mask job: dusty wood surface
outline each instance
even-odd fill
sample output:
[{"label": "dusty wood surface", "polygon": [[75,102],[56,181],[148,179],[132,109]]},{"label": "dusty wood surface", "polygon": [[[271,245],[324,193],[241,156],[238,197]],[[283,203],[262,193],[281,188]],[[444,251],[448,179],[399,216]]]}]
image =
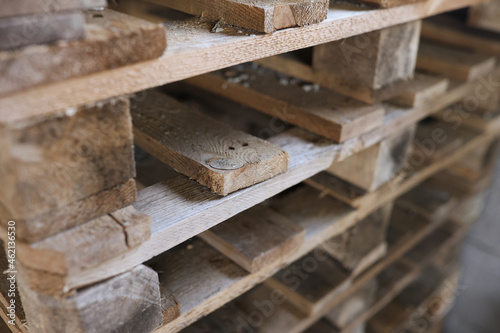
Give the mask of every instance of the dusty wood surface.
[{"label": "dusty wood surface", "polygon": [[170,7],[193,15],[197,15],[209,19],[234,26],[265,33],[270,33],[276,30],[297,26],[304,26],[320,22],[326,19],[328,10],[329,0],[274,0],[270,1],[258,0],[160,0],[147,0],[150,2]]},{"label": "dusty wood surface", "polygon": [[456,0],[429,4],[425,2],[390,9],[372,10],[346,6],[345,4],[333,4],[325,21],[317,24],[297,29],[287,29],[263,36],[253,36],[245,34],[238,34],[238,29],[229,29],[222,33],[210,33],[213,23],[202,23],[198,20],[184,21],[170,21],[166,26],[169,33],[169,47],[159,59],[74,79],[45,85],[0,98],[0,119],[5,122],[45,115],[76,105],[82,105],[93,101],[135,92],[217,70],[226,67],[282,53],[349,37],[394,25],[412,21],[439,13],[479,3],[484,0]]},{"label": "dusty wood surface", "polygon": [[494,57],[476,54],[456,48],[445,46],[430,42],[422,41],[419,47],[417,62],[417,69],[424,70],[434,73],[446,75],[449,77],[464,81],[477,79],[477,78],[492,72],[496,61]]},{"label": "dusty wood surface", "polygon": [[385,111],[381,106],[368,106],[353,100],[334,93],[326,89],[279,74],[258,66],[249,64],[239,66],[222,71],[188,79],[189,83],[248,106],[280,119],[286,123],[290,123],[337,142],[342,142],[368,132],[381,125]]},{"label": "dusty wood surface", "polygon": [[199,235],[201,238],[245,269],[250,272],[255,272],[275,261],[287,256],[292,252],[299,249],[305,237],[305,230],[290,221],[274,211],[263,206],[257,206],[241,213],[234,217],[214,227]]},{"label": "dusty wood surface", "polygon": [[[90,10],[84,11],[85,19],[85,38],[76,41],[59,43],[52,45],[36,45],[13,51],[0,51],[0,70],[3,74],[0,78],[0,94],[10,93],[37,85],[63,80],[78,76],[82,76],[156,58],[162,54],[166,46],[166,36],[165,29],[161,26],[120,13],[107,9],[103,10]],[[90,84],[93,90],[98,89],[91,81]],[[99,99],[95,96],[88,103]],[[66,87],[66,93],[71,94]],[[59,110],[54,108],[52,112]]]},{"label": "dusty wood surface", "polygon": [[204,115],[172,98],[155,91],[148,91],[146,99],[136,104],[132,112],[134,127],[135,141],[139,146],[180,172],[203,185],[208,187],[211,191],[220,195],[225,195],[238,190],[261,182],[287,171],[289,157],[287,153],[277,146],[253,136],[233,129],[225,124]]},{"label": "dusty wood surface", "polygon": [[1,0],[0,3],[1,12],[0,17],[19,16],[33,14],[51,15],[54,12],[68,10],[89,8],[98,7],[105,7],[107,3],[105,0],[67,0],[63,1],[57,0],[50,0],[40,1],[35,3],[31,0],[16,0],[15,2],[8,0]]},{"label": "dusty wood surface", "polygon": [[45,44],[52,43],[61,40],[73,40],[82,38],[84,35],[84,28],[85,22],[84,15],[78,11],[67,11],[65,12],[52,13],[46,16],[38,14],[19,17],[0,18],[0,50],[11,50],[30,45]]},{"label": "dusty wood surface", "polygon": [[34,291],[46,294],[59,295],[69,290],[65,290],[62,277],[66,275],[76,274],[80,271],[97,265],[138,246],[150,237],[150,217],[141,213],[130,206],[90,221],[79,226],[57,234],[35,243],[29,244],[18,241],[18,251],[17,255],[19,264],[23,266],[24,278],[26,284]]},{"label": "dusty wood surface", "polygon": [[65,332],[122,332],[137,333],[141,332],[148,333],[153,331],[162,324],[162,316],[160,302],[160,293],[157,273],[147,267],[141,265],[131,271],[118,276],[101,283],[79,291],[66,298],[56,298],[38,293],[26,287],[20,279],[19,287],[29,325],[31,331],[44,333]]},{"label": "dusty wood surface", "polygon": [[0,191],[1,208],[2,213],[1,222],[4,227],[9,219],[19,222],[18,237],[33,241],[85,221],[85,218],[91,218],[110,212],[104,210],[110,208],[122,208],[121,204],[130,204],[135,198],[135,189],[132,177],[136,176],[132,148],[132,130],[128,99],[113,99],[66,112],[56,117],[44,118],[37,121],[17,123],[0,129],[0,144],[6,153],[0,156],[0,177],[3,185]]},{"label": "dusty wood surface", "polygon": [[[329,88],[336,90],[346,95],[369,102],[375,102],[374,93],[393,84],[413,78],[419,41],[421,22],[416,20],[415,22],[399,25],[343,40],[316,46],[313,51],[312,67],[318,73],[322,73],[326,80],[330,81]],[[368,92],[371,96],[371,100],[367,100],[359,90]]]}]

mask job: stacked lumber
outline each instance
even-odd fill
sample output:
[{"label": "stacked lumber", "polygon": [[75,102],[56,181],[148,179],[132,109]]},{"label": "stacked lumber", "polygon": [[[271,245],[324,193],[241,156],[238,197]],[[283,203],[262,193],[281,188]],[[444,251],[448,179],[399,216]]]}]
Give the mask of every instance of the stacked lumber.
[{"label": "stacked lumber", "polygon": [[493,0],[476,6],[471,7],[470,12],[469,10],[468,24],[472,26],[496,32],[500,32],[500,25],[498,22],[497,18],[500,11],[500,4],[497,0]]},{"label": "stacked lumber", "polygon": [[[7,71],[0,83],[0,145],[3,153],[0,157],[0,241],[0,269],[7,274],[16,273],[17,284],[1,281],[0,315],[14,332],[133,332],[222,331],[297,332],[308,331],[363,332],[407,329],[407,317],[439,291],[439,283],[454,274],[461,241],[480,213],[498,154],[498,90],[485,88],[471,117],[463,117],[463,109],[470,111],[470,98],[487,79],[500,77],[495,55],[462,49],[438,39],[420,41],[420,19],[435,9],[419,14],[423,4],[371,11],[328,8],[328,1],[266,2],[221,0],[217,3],[161,0],[162,4],[203,17],[167,23],[175,44],[165,55],[165,27],[110,10],[86,10],[85,38],[42,46],[34,45],[0,52]],[[216,19],[215,32],[235,33],[233,25],[265,32],[296,26],[301,27],[258,36],[265,44],[304,32],[305,43],[234,60],[209,60],[210,50],[239,43],[239,36],[210,36],[216,40],[194,46]],[[417,12],[402,19],[308,41],[307,32],[343,22],[337,18],[318,23],[328,15],[344,15],[350,23],[376,15],[404,13],[409,7]],[[429,330],[438,325],[450,303],[445,299],[438,308],[428,308]],[[205,66],[191,71],[187,65],[194,54],[203,54]],[[238,64],[307,45],[314,49]],[[46,93],[52,99],[66,83],[68,98],[43,104]],[[40,109],[26,109],[34,101],[18,101],[40,95]],[[393,327],[385,325],[384,315],[397,309]],[[16,255],[12,260],[12,220],[16,227]],[[28,63],[38,70],[29,74],[16,70]],[[185,82],[156,89],[147,89],[187,77]],[[82,83],[96,91],[74,91]],[[13,112],[7,112],[4,103],[13,103]],[[381,2],[381,8],[403,3]],[[454,8],[442,3],[436,11]],[[181,49],[188,39],[191,51]],[[17,307],[12,318],[11,303]],[[54,11],[74,8],[53,7]],[[196,25],[190,36],[185,32]],[[121,95],[142,91],[130,97]]]}]

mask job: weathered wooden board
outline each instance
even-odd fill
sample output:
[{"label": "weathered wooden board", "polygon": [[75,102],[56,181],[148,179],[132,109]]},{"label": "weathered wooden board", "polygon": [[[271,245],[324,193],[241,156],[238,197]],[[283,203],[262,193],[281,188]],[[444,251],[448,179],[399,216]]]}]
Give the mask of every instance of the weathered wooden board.
[{"label": "weathered wooden board", "polygon": [[15,220],[18,224],[17,237],[33,241],[37,240],[113,210],[119,209],[135,200],[135,184],[130,178],[135,177],[135,170],[132,146],[132,130],[128,99],[118,98],[79,108],[70,109],[55,117],[45,118],[34,121],[17,123],[0,128],[0,144],[3,152],[0,157],[0,181],[2,185],[0,192],[1,212],[0,223],[5,226],[8,220]]},{"label": "weathered wooden board", "polygon": [[187,82],[232,100],[246,105],[277,118],[286,123],[290,123],[337,142],[342,142],[368,132],[381,125],[385,111],[381,106],[369,106],[337,94],[324,88],[279,74],[258,66],[248,64],[209,74],[189,79]]},{"label": "weathered wooden board", "polygon": [[0,52],[0,94],[4,94],[27,88],[36,85],[67,79],[72,77],[85,75],[159,57],[166,48],[166,35],[165,30],[162,26],[110,10],[85,10],[85,37],[81,40],[51,45],[36,45],[13,51],[6,51]]},{"label": "weathered wooden board", "polygon": [[329,0],[266,0],[167,0],[146,0],[157,4],[163,5],[194,15],[199,15],[205,18],[213,20],[219,20],[219,22],[230,25],[260,32],[270,33],[280,29],[297,26],[304,26],[320,22],[326,19],[329,4]]},{"label": "weathered wooden board", "polygon": [[408,81],[404,92],[388,101],[392,103],[404,106],[413,107],[420,106],[427,102],[431,101],[437,97],[445,93],[448,88],[449,80],[443,77],[438,77],[416,72],[412,80]]},{"label": "weathered wooden board", "polygon": [[89,332],[108,332],[147,333],[152,332],[163,323],[160,302],[160,293],[157,273],[147,267],[140,265],[131,271],[115,277],[96,285],[80,290],[65,298],[60,298],[44,295],[29,289],[19,278],[19,287],[30,331],[43,333],[66,332],[84,333]]},{"label": "weathered wooden board", "polygon": [[393,7],[406,5],[421,1],[427,1],[425,0],[347,0],[350,2],[355,3],[359,3],[374,6],[378,8],[389,8]]},{"label": "weathered wooden board", "polygon": [[209,188],[213,192],[223,196],[230,193],[266,180],[287,171],[289,155],[280,148],[261,139],[233,129],[228,126],[202,114],[170,97],[155,91],[148,91],[146,99],[137,102],[132,113],[134,125],[135,142],[142,148],[183,174]]},{"label": "weathered wooden board", "polygon": [[42,15],[38,14],[16,17],[0,18],[0,50],[11,50],[30,45],[53,43],[59,40],[71,40],[83,38],[85,32],[84,28],[85,22],[84,15],[79,11],[66,11]]},{"label": "weathered wooden board", "polygon": [[98,7],[105,7],[108,3],[104,0],[66,0],[62,1],[58,0],[47,0],[35,2],[35,3],[31,0],[18,0],[14,1],[6,0],[0,0],[0,7],[2,10],[0,13],[0,17],[19,16],[34,14],[40,14],[40,16],[49,17],[55,12],[67,10],[91,8]]},{"label": "weathered wooden board", "polygon": [[204,240],[243,268],[250,272],[255,272],[259,270],[263,267],[299,249],[305,237],[305,230],[279,214],[264,206],[260,205],[243,212],[237,215],[199,235]]},{"label": "weathered wooden board", "polygon": [[[332,84],[331,88],[343,94],[369,102],[375,102],[374,93],[413,78],[419,44],[421,21],[416,21],[409,23],[403,24],[334,42],[320,45],[314,47],[312,65],[315,70],[321,72],[330,77]],[[370,95],[369,101],[361,97],[367,93]],[[393,93],[399,89],[394,89]]]},{"label": "weathered wooden board", "polygon": [[475,54],[465,50],[430,42],[424,40],[420,44],[418,52],[417,65],[418,69],[445,75],[449,77],[464,81],[474,80],[482,76],[489,74],[493,71],[496,62],[495,58],[491,56]]},{"label": "weathered wooden board", "polygon": [[500,15],[500,3],[495,0],[488,2],[471,7],[469,13],[468,24],[472,26],[480,28],[497,32],[500,32],[500,23],[498,22],[498,18]]},{"label": "weathered wooden board", "polygon": [[103,263],[110,259],[135,248],[148,239],[151,235],[150,226],[150,218],[130,206],[90,221],[32,244],[17,241],[18,251],[17,256],[18,262],[23,268],[25,282],[31,290],[48,295],[61,295],[69,290],[65,290],[62,276],[76,274],[80,271]]},{"label": "weathered wooden board", "polygon": [[351,156],[342,161],[334,163],[325,171],[347,181],[360,188],[367,191],[374,191],[395,177],[401,171],[407,160],[415,135],[416,126],[410,126],[409,128],[391,135],[379,143],[369,148]]},{"label": "weathered wooden board", "polygon": [[370,215],[345,232],[331,239],[323,244],[322,248],[343,265],[348,271],[358,271],[358,266],[365,257],[372,251],[385,242],[387,228],[391,215],[393,206],[391,202]]},{"label": "weathered wooden board", "polygon": [[323,310],[327,304],[337,297],[341,293],[348,289],[351,283],[349,271],[344,268],[326,252],[318,249],[316,249],[277,273],[271,278],[266,280],[265,284],[282,292],[289,301],[302,311],[310,315]]}]

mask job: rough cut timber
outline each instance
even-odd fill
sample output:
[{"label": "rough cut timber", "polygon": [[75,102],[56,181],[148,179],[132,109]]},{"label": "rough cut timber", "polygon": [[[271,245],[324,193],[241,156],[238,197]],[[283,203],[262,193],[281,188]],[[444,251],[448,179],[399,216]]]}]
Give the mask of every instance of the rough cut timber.
[{"label": "rough cut timber", "polygon": [[261,205],[247,210],[199,235],[204,240],[243,268],[250,272],[255,272],[259,270],[263,267],[299,249],[305,237],[305,230],[274,211]]},{"label": "rough cut timber", "polygon": [[226,70],[212,73],[190,79],[186,82],[243,104],[280,119],[286,123],[290,123],[337,142],[342,142],[373,130],[382,124],[385,111],[382,106],[369,106],[315,85],[297,80],[254,65],[247,64],[239,66]]},{"label": "rough cut timber", "polygon": [[157,4],[163,5],[194,15],[199,15],[205,18],[213,20],[218,20],[222,23],[260,32],[269,33],[280,29],[297,26],[304,26],[320,22],[326,19],[330,0],[217,0],[146,0]]},{"label": "rough cut timber", "polygon": [[500,15],[500,1],[492,0],[485,3],[474,6],[470,8],[469,13],[468,24],[474,27],[490,30],[496,32],[500,32],[500,22],[497,20]]},{"label": "rough cut timber", "polygon": [[16,220],[17,237],[32,242],[130,204],[135,200],[135,187],[134,182],[135,170],[132,146],[132,130],[128,99],[118,98],[79,108],[69,109],[56,116],[11,124],[0,127],[0,145],[2,152],[0,156],[0,223],[5,227],[8,220]]},{"label": "rough cut timber", "polygon": [[288,300],[303,312],[310,315],[318,312],[324,310],[325,306],[340,294],[348,289],[351,283],[348,271],[344,269],[341,265],[326,252],[319,249],[315,249],[287,267],[281,270],[272,277],[265,281],[265,284],[274,289],[280,290]]},{"label": "rough cut timber", "polygon": [[84,15],[79,11],[67,11],[42,15],[38,14],[16,17],[0,18],[0,50],[9,50],[18,48],[29,45],[43,44],[55,42],[59,40],[70,40],[79,39],[84,36],[84,28],[85,22]]},{"label": "rough cut timber", "polygon": [[369,191],[374,191],[387,182],[392,179],[400,172],[407,160],[415,134],[415,126],[410,126],[409,128],[394,134],[381,142],[356,154],[353,155],[342,161],[333,163],[327,170],[327,172],[347,181],[362,189]]},{"label": "rough cut timber", "polygon": [[419,41],[421,21],[412,22],[329,43],[315,46],[313,52],[313,67],[316,71],[320,71],[329,76],[332,83],[329,87],[343,94],[368,102],[375,103],[375,93],[389,89],[396,95],[400,91],[394,87],[412,78],[414,74]]},{"label": "rough cut timber", "polygon": [[469,81],[477,79],[482,76],[492,73],[495,66],[496,61],[494,57],[485,55],[475,54],[468,51],[434,43],[428,42],[424,40],[420,44],[417,61],[417,68],[423,70],[438,74],[442,74],[454,79],[465,81]]},{"label": "rough cut timber", "polygon": [[449,80],[445,78],[428,75],[416,72],[414,78],[408,82],[404,92],[388,101],[391,103],[411,107],[417,107],[433,100],[446,92],[449,84]]},{"label": "rough cut timber", "polygon": [[390,203],[370,215],[345,232],[331,239],[323,244],[322,248],[338,261],[349,271],[361,271],[358,268],[364,258],[372,251],[385,242],[386,236],[386,232],[392,212],[393,205]]},{"label": "rough cut timber", "polygon": [[102,264],[108,260],[135,248],[145,241],[150,238],[150,218],[130,206],[125,208],[82,224],[76,227],[44,239],[35,243],[29,244],[17,241],[18,251],[17,255],[18,263],[22,267],[25,283],[34,291],[45,294],[58,296],[69,291],[64,284],[64,278],[69,275],[75,275],[82,270]]},{"label": "rough cut timber", "polygon": [[226,195],[237,190],[253,185],[273,177],[286,171],[288,166],[288,154],[279,147],[258,138],[236,130],[207,116],[161,93],[152,90],[147,92],[147,97],[142,101],[137,102],[135,108],[132,113],[134,125],[135,142],[142,148],[165,163],[203,185],[208,187],[211,191],[220,195]]},{"label": "rough cut timber", "polygon": [[13,51],[6,51],[0,52],[0,94],[4,94],[44,83],[62,80],[77,76],[81,76],[159,57],[166,48],[166,36],[165,29],[159,25],[110,10],[103,10],[90,10],[84,11],[86,23],[85,28],[85,38],[75,41],[50,45],[36,45]]},{"label": "rough cut timber", "polygon": [[105,7],[107,4],[106,0],[47,0],[42,1],[22,0],[11,1],[9,0],[0,0],[0,9],[1,7],[0,17],[21,16],[32,14],[43,14],[44,16],[48,16],[52,14],[52,12],[58,12],[67,10],[80,9],[99,7]]},{"label": "rough cut timber", "polygon": [[63,298],[58,298],[41,294],[31,290],[19,278],[19,288],[29,326],[30,331],[44,333],[72,332],[77,333],[100,332],[147,333],[152,332],[162,324],[162,315],[160,303],[160,293],[157,273],[145,266],[141,265],[133,270],[87,288],[77,291],[70,296]]}]

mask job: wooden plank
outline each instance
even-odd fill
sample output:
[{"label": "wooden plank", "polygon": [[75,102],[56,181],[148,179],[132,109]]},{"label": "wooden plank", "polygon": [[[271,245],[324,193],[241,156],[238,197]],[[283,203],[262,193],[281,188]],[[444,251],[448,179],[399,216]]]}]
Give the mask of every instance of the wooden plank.
[{"label": "wooden plank", "polygon": [[141,213],[130,206],[120,210],[90,221],[76,228],[73,228],[32,244],[17,241],[18,251],[17,256],[19,265],[23,265],[24,279],[28,287],[34,291],[50,295],[60,295],[68,292],[64,287],[62,276],[70,274],[75,274],[84,269],[98,265],[125,252],[138,246],[151,237],[149,216]]},{"label": "wooden plank", "polygon": [[67,0],[63,1],[55,0],[47,0],[34,3],[30,0],[17,0],[14,2],[7,0],[1,0],[0,3],[2,10],[0,17],[19,16],[34,14],[43,14],[44,17],[50,15],[54,12],[57,12],[67,10],[82,9],[87,8],[102,7],[106,6],[106,0]]},{"label": "wooden plank", "polygon": [[349,0],[349,2],[356,3],[360,3],[373,6],[379,8],[389,8],[393,7],[406,5],[414,3],[419,1],[421,0]]},{"label": "wooden plank", "polygon": [[337,94],[323,88],[278,74],[264,68],[249,64],[235,67],[227,70],[204,75],[189,79],[187,82],[194,85],[248,106],[280,119],[287,123],[291,123],[336,142],[342,142],[368,132],[381,125],[385,111],[381,106],[368,106]]},{"label": "wooden plank", "polygon": [[55,117],[39,119],[35,121],[16,123],[0,129],[0,145],[5,153],[0,156],[0,180],[3,185],[0,190],[1,214],[0,223],[5,227],[8,220],[15,220],[18,224],[17,236],[22,239],[33,241],[40,239],[98,216],[123,207],[135,200],[135,183],[130,179],[136,175],[132,147],[132,130],[128,99],[118,98],[67,111]]},{"label": "wooden plank", "polygon": [[292,252],[298,250],[304,239],[305,235],[305,230],[272,210],[261,205],[250,209],[237,215],[199,235],[205,241],[235,262],[249,272],[255,272],[259,270],[282,257],[288,256]]},{"label": "wooden plank", "polygon": [[342,161],[334,163],[325,171],[347,181],[364,190],[369,191],[374,191],[395,177],[402,169],[407,162],[413,140],[414,140],[416,127],[412,126],[402,131],[394,133],[379,143],[369,148],[351,156]]},{"label": "wooden plank", "polygon": [[[314,47],[312,65],[313,69],[324,77],[329,82],[328,87],[345,95],[370,103],[378,102],[398,94],[400,90],[395,87],[401,82],[411,79],[414,74],[418,48],[421,22],[416,21],[409,23],[403,24],[338,41],[319,45]],[[389,88],[390,92],[380,92]],[[322,80],[318,84],[323,84]]]},{"label": "wooden plank", "polygon": [[349,272],[344,268],[326,252],[320,250],[316,250],[307,254],[303,257],[277,273],[265,282],[265,284],[282,292],[285,297],[300,310],[309,315],[323,310],[326,304],[334,299],[341,293],[348,289],[350,285]]},{"label": "wooden plank", "polygon": [[150,2],[162,5],[194,15],[198,15],[208,19],[214,20],[234,26],[265,33],[270,33],[276,30],[297,26],[304,26],[320,22],[326,19],[329,2],[328,0],[301,0],[297,1],[281,0],[266,1],[262,0],[218,0],[214,1],[206,0],[147,0]]},{"label": "wooden plank", "polygon": [[447,91],[449,83],[448,79],[442,77],[438,77],[420,73],[417,72],[413,78],[407,84],[404,92],[397,96],[389,100],[389,102],[404,106],[415,107],[430,101],[443,94]]},{"label": "wooden plank", "polygon": [[484,3],[471,7],[470,12],[469,10],[468,24],[472,26],[496,32],[500,32],[500,25],[497,19],[500,12],[500,4],[496,1],[489,1],[486,3]]},{"label": "wooden plank", "polygon": [[94,331],[105,332],[153,332],[162,322],[162,316],[160,304],[160,294],[157,273],[142,265],[128,272],[91,287],[79,291],[66,298],[57,298],[41,294],[31,290],[20,279],[19,287],[29,325],[30,331],[41,332],[85,332]]},{"label": "wooden plank", "polygon": [[0,99],[0,121],[7,122],[50,114],[57,110],[88,103],[98,100],[135,92],[253,60],[357,35],[390,26],[416,20],[443,12],[480,3],[484,0],[459,0],[434,3],[431,8],[424,2],[389,9],[373,10],[351,7],[338,3],[332,4],[326,21],[298,29],[287,29],[263,36],[238,34],[238,29],[225,28],[225,34],[214,34],[209,31],[214,24],[196,19],[190,21],[178,20],[169,21],[166,25],[169,35],[169,47],[159,59],[60,82],[44,85],[15,93]]},{"label": "wooden plank", "polygon": [[60,40],[73,40],[82,38],[84,35],[84,27],[85,23],[84,16],[80,11],[67,11],[63,12],[52,13],[47,21],[47,16],[38,14],[16,17],[0,18],[0,50],[11,50],[30,45],[53,43]]},{"label": "wooden plank", "polygon": [[341,234],[325,242],[321,247],[347,269],[351,271],[359,271],[358,267],[363,259],[373,250],[385,242],[386,231],[388,226],[393,207],[392,202],[371,214],[366,218],[359,222],[352,228]]},{"label": "wooden plank", "polygon": [[477,79],[477,78],[491,73],[496,61],[494,57],[483,55],[474,54],[466,51],[430,42],[422,41],[419,48],[417,62],[417,69],[424,70],[434,73],[442,74],[452,78],[465,81]]},{"label": "wooden plank", "polygon": [[[0,71],[5,74],[0,77],[0,94],[10,93],[44,83],[48,83],[90,74],[156,58],[162,54],[166,46],[165,30],[161,26],[110,10],[105,9],[96,11],[92,10],[84,11],[85,17],[85,38],[76,41],[51,45],[39,45],[12,51],[6,51],[0,52]],[[75,61],[79,62],[79,66],[74,66]],[[88,102],[96,101],[97,96]],[[141,48],[141,52],[135,51]]]},{"label": "wooden plank", "polygon": [[[230,193],[266,180],[287,171],[289,157],[288,153],[272,144],[258,138],[236,130],[211,118],[207,117],[172,98],[155,91],[148,91],[146,99],[137,103],[132,113],[134,128],[135,142],[144,149],[175,169],[207,187],[213,192],[224,196]],[[194,133],[188,137],[188,133]]]}]

